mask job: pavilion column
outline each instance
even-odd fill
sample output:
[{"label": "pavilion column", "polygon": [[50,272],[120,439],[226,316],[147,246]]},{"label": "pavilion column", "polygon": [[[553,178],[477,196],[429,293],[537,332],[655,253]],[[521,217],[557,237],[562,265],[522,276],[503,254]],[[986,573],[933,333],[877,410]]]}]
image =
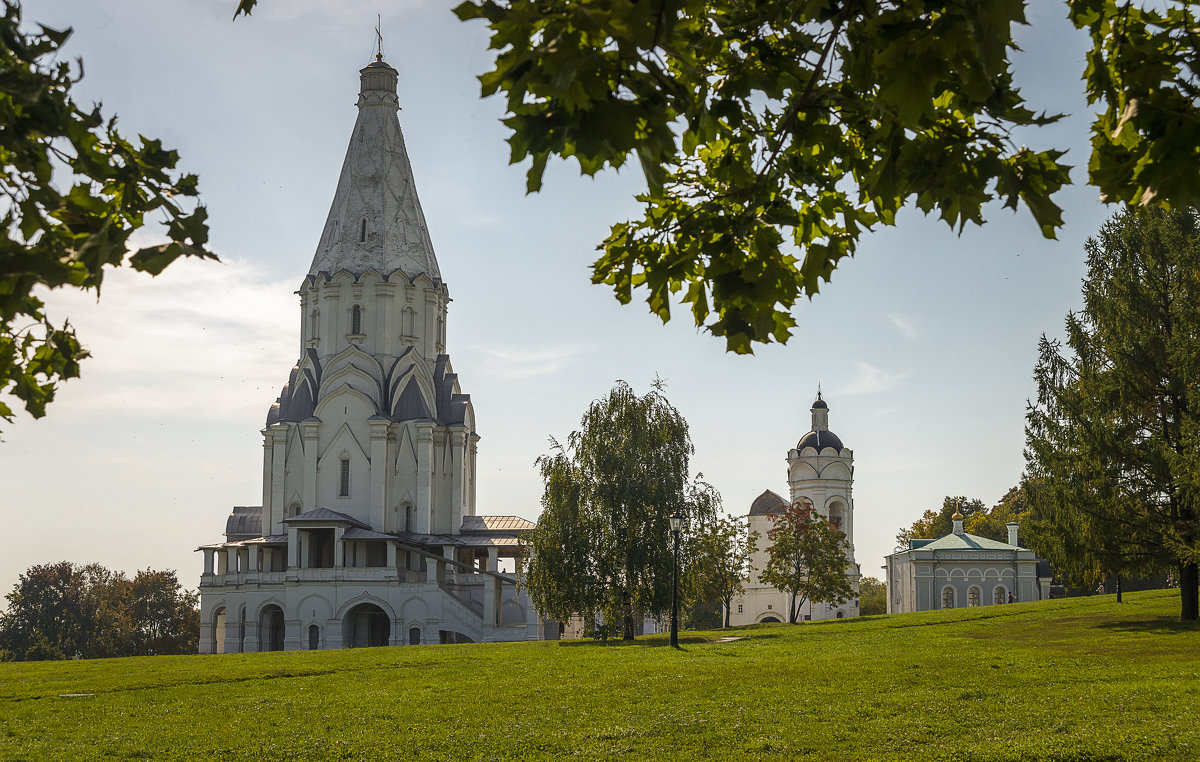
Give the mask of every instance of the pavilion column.
[{"label": "pavilion column", "polygon": [[334,548],[334,568],[341,568],[345,566],[345,542],[343,538],[345,530],[343,526],[335,527]]},{"label": "pavilion column", "polygon": [[498,569],[498,547],[492,545],[488,550],[486,571],[491,573],[484,575],[483,626],[483,638],[486,643],[494,640],[494,634],[491,629],[498,624],[500,605],[500,594],[501,590],[500,581],[494,574]]},{"label": "pavilion column", "polygon": [[432,533],[432,472],[434,467],[433,440],[433,424],[421,422],[416,424],[417,438],[417,490],[415,512],[416,512],[414,532],[427,534]]},{"label": "pavilion column", "polygon": [[457,532],[461,527],[464,508],[464,489],[466,485],[467,475],[465,466],[467,439],[467,432],[465,427],[452,427],[450,441],[448,445],[451,451],[451,472],[452,476],[450,502],[450,532]]},{"label": "pavilion column", "polygon": [[[271,526],[279,525],[285,517],[285,481],[284,476],[285,472],[288,425],[283,423],[278,423],[271,426],[271,435],[273,440],[272,451],[272,467],[271,490],[269,513],[269,522]],[[264,505],[264,511],[269,510]]]},{"label": "pavilion column", "polygon": [[214,559],[215,549],[205,547],[207,548],[202,548],[204,559],[204,575],[212,575],[214,572]]},{"label": "pavilion column", "polygon": [[260,558],[260,546],[256,544],[247,545],[248,559],[248,567],[247,571],[256,573],[261,571]]},{"label": "pavilion column", "polygon": [[297,528],[289,526],[287,530],[288,538],[288,570],[298,569],[302,566],[301,562],[302,558],[299,530]]},{"label": "pavilion column", "polygon": [[304,465],[302,498],[303,502],[302,511],[309,511],[317,508],[317,480],[320,420],[311,419],[301,422],[301,430],[304,453]]},{"label": "pavilion column", "polygon": [[369,420],[370,436],[370,526],[377,531],[382,531],[384,527],[384,509],[386,502],[387,448],[390,420],[383,416],[373,416]]}]

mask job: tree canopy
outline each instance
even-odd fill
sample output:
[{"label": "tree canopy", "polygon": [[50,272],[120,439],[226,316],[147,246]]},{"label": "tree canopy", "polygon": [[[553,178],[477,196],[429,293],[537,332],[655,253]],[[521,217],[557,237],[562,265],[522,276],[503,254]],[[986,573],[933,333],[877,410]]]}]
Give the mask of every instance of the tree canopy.
[{"label": "tree canopy", "polygon": [[750,532],[745,517],[722,517],[701,525],[697,530],[691,533],[691,540],[688,546],[685,581],[686,599],[697,603],[713,601],[717,602],[721,611],[721,626],[730,627],[730,611],[734,597],[744,592],[744,582],[751,572],[750,559],[756,548],[757,533]]},{"label": "tree canopy", "polygon": [[563,621],[578,615],[587,623],[598,623],[601,636],[618,630],[632,640],[637,617],[662,615],[670,609],[673,559],[669,518],[678,510],[685,518],[684,547],[689,546],[691,533],[714,520],[719,498],[706,483],[689,480],[689,459],[693,451],[686,421],[664,396],[661,382],[641,397],[626,382],[618,382],[606,397],[593,402],[565,446],[552,439],[553,450],[537,460],[544,483],[543,512],[527,540],[529,557],[524,581],[538,610]]},{"label": "tree canopy", "polygon": [[132,580],[98,564],[81,565],[65,562],[33,566],[21,575],[18,582],[7,595],[8,611],[0,616],[0,659],[5,660],[35,660],[196,653],[199,633],[199,615],[196,595],[182,589],[174,571],[139,570]]},{"label": "tree canopy", "polygon": [[1182,620],[1197,620],[1197,572],[1200,550],[1197,502],[1200,496],[1200,349],[1200,213],[1192,209],[1169,211],[1130,208],[1114,215],[1086,245],[1088,270],[1083,284],[1084,310],[1067,315],[1065,344],[1042,336],[1034,376],[1039,392],[1028,410],[1026,428],[1027,489],[1029,501],[1052,541],[1042,551],[1077,584],[1091,574],[1145,573],[1175,567],[1180,577]]},{"label": "tree canopy", "polygon": [[[87,353],[69,322],[51,319],[39,294],[44,289],[72,287],[99,291],[106,267],[127,265],[155,276],[181,255],[214,258],[204,247],[208,237],[205,208],[185,203],[198,195],[196,176],[175,171],[179,156],[158,141],[140,136],[136,142],[125,139],[116,129],[116,117],[105,118],[99,105],[83,110],[71,99],[70,90],[82,75],[83,65],[58,60],[59,52],[72,32],[40,26],[35,33],[22,32],[20,3],[6,0],[0,24],[0,209],[5,236],[0,241],[0,395],[13,395],[33,417],[42,417],[60,381],[78,376]],[[130,234],[152,221],[153,216],[164,223],[168,243],[130,251]],[[11,421],[15,411],[0,398],[0,418]]]},{"label": "tree canopy", "polygon": [[768,514],[774,525],[768,532],[768,563],[759,576],[762,581],[790,594],[789,622],[795,624],[805,601],[839,603],[854,596],[854,590],[847,576],[846,538],[843,532],[832,525],[814,509],[806,498],[802,498],[777,513]]},{"label": "tree canopy", "polygon": [[[854,254],[861,236],[878,225],[894,225],[897,212],[909,203],[957,228],[982,222],[987,203],[1027,209],[1041,233],[1050,239],[1064,222],[1053,195],[1070,181],[1061,149],[1029,149],[1014,136],[1019,129],[1053,123],[1059,115],[1035,113],[1026,106],[1012,76],[1013,26],[1027,22],[1022,0],[981,0],[977,2],[874,0],[746,3],[735,0],[506,0],[468,0],[454,9],[461,19],[484,19],[491,29],[495,66],[480,77],[483,94],[505,98],[512,162],[530,161],[527,190],[538,191],[549,158],[574,158],[585,175],[637,159],[647,180],[641,219],[614,223],[593,268],[593,282],[607,284],[623,304],[642,288],[651,311],[666,322],[676,298],[733,352],[750,352],[756,343],[788,340],[795,323],[790,311],[798,298],[816,294],[843,257]],[[1114,0],[1069,0],[1064,11],[1094,39],[1085,75],[1087,97],[1101,108],[1094,127],[1089,179],[1108,200],[1169,204],[1195,201],[1200,162],[1194,62],[1200,55],[1196,16],[1183,0],[1140,5]]]}]

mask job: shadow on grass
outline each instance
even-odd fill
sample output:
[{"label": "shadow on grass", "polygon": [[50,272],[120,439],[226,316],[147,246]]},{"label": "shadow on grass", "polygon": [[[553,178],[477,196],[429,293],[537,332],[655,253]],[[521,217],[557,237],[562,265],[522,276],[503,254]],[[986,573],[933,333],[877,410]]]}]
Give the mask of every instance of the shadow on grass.
[{"label": "shadow on grass", "polygon": [[1165,617],[1148,619],[1129,619],[1099,622],[1096,625],[1097,629],[1119,632],[1154,634],[1179,634],[1200,632],[1200,623],[1194,622],[1182,622],[1177,619]]},{"label": "shadow on grass", "polygon": [[[669,638],[663,637],[655,637],[628,641],[617,638],[603,640],[597,639],[563,640],[558,641],[559,647],[637,647],[670,648]],[[678,638],[681,650],[688,645],[707,645],[720,643],[720,639],[696,635],[682,635]],[[735,635],[736,639],[727,642],[774,639],[780,637],[777,633],[750,633]]]}]

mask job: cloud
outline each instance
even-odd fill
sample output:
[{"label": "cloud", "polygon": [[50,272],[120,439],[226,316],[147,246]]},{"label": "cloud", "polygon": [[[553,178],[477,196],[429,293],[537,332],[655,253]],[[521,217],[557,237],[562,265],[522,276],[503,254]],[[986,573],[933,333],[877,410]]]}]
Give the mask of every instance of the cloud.
[{"label": "cloud", "polygon": [[899,313],[890,313],[887,317],[906,338],[913,341],[919,337],[920,332],[912,320],[912,319]]},{"label": "cloud", "polygon": [[68,318],[92,356],[82,363],[82,377],[63,385],[51,411],[53,415],[104,416],[118,411],[123,415],[148,418],[245,420],[247,414],[259,419],[277,395],[298,355],[296,343],[298,313],[294,281],[270,281],[259,269],[241,260],[227,259],[221,263],[179,260],[155,279],[127,268],[107,271],[99,300],[93,292],[64,289],[40,293],[53,323]]},{"label": "cloud", "polygon": [[856,395],[877,393],[891,388],[904,379],[908,377],[909,373],[889,373],[863,362],[855,362],[857,374],[839,393],[849,395]]},{"label": "cloud", "polygon": [[571,358],[582,353],[584,348],[576,347],[542,348],[537,349],[484,347],[475,344],[468,350],[480,352],[483,356],[485,373],[501,378],[518,380],[557,373],[566,367]]}]

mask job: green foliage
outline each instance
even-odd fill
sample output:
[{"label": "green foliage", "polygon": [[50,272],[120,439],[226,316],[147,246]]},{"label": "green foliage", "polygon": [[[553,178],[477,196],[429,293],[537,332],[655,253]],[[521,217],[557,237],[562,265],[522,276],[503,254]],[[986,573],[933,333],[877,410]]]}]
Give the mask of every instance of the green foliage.
[{"label": "green foliage", "polygon": [[9,610],[0,617],[0,649],[6,660],[29,661],[52,659],[195,653],[198,644],[199,618],[196,595],[181,589],[174,571],[139,571],[132,581],[97,564],[82,565],[63,562],[30,567],[7,596]]},{"label": "green foliage", "polygon": [[[67,321],[57,324],[46,314],[38,290],[65,287],[100,290],[105,268],[127,265],[155,276],[180,255],[216,258],[204,248],[208,237],[205,208],[186,209],[180,201],[197,196],[197,177],[174,172],[179,156],[156,140],[140,137],[135,144],[116,131],[116,117],[105,119],[98,106],[87,112],[71,101],[70,89],[78,80],[68,63],[56,60],[71,31],[46,28],[28,35],[20,30],[20,4],[7,0],[0,24],[0,139],[0,224],[6,234],[0,242],[0,393],[20,399],[29,415],[41,418],[60,381],[79,376],[79,362],[88,355]],[[160,215],[170,242],[129,252],[129,236],[150,221],[149,215]],[[0,418],[12,421],[14,410],[0,399]]]},{"label": "green foliage", "polygon": [[693,450],[686,421],[662,394],[662,383],[640,398],[626,382],[618,382],[606,398],[593,401],[565,447],[552,440],[555,450],[537,460],[544,481],[543,510],[536,529],[529,536],[525,583],[538,610],[560,621],[579,615],[587,622],[603,622],[603,635],[620,628],[626,639],[632,639],[635,618],[645,615],[661,616],[670,610],[673,561],[669,517],[680,510],[688,522],[683,543],[688,546],[693,528],[711,522],[720,497],[706,484],[688,482],[688,463]]},{"label": "green foliage", "polygon": [[[896,536],[896,541],[899,548],[905,549],[911,546],[911,540],[916,538],[935,539],[948,535],[953,531],[953,515],[958,511],[964,518],[964,531],[975,533],[972,528],[972,522],[982,518],[987,512],[986,506],[980,499],[969,499],[964,496],[946,496],[939,511],[927,509],[919,520],[914,522],[910,528],[900,530]],[[1006,540],[1006,536],[992,539]]]},{"label": "green foliage", "polygon": [[864,577],[860,579],[859,604],[860,615],[865,616],[887,614],[887,587],[886,583],[872,577]]},{"label": "green foliage", "polygon": [[1074,584],[1089,584],[1101,575],[1152,573],[1178,564],[1183,620],[1197,619],[1197,564],[1200,554],[1197,502],[1200,492],[1200,346],[1200,214],[1190,209],[1170,212],[1145,207],[1118,212],[1086,246],[1089,269],[1083,285],[1084,309],[1066,317],[1066,346],[1042,336],[1034,375],[1038,389],[1037,401],[1028,408],[1026,430],[1027,487],[1029,503],[1040,517],[1039,534],[1050,541],[1042,550]]},{"label": "green foliage", "polygon": [[[715,626],[729,627],[730,611],[733,597],[744,592],[743,582],[750,574],[750,558],[756,548],[757,533],[750,532],[745,517],[723,517],[701,525],[692,535],[688,548],[688,561],[684,578],[685,600],[691,602],[717,602],[718,620]],[[720,506],[716,504],[709,514],[715,516]]]},{"label": "green foliage", "polygon": [[[1200,758],[1200,705],[1194,699],[1200,669],[1200,631],[1171,621],[1176,591],[1131,594],[1121,607],[1108,596],[813,623],[803,626],[775,625],[685,635],[680,650],[667,648],[665,635],[639,639],[632,645],[592,642],[516,643],[307,651],[4,665],[0,672],[0,757],[7,759],[362,759],[396,748],[415,759],[613,759],[964,760],[968,762],[1182,760]],[[497,718],[497,696],[503,697],[504,718]],[[448,690],[486,683],[487,690]],[[716,643],[730,633],[743,639]]]},{"label": "green foliage", "polygon": [[641,287],[651,311],[666,322],[674,298],[689,306],[696,323],[725,338],[728,350],[748,353],[755,342],[786,341],[795,323],[790,311],[798,298],[816,294],[842,258],[854,254],[861,234],[878,224],[892,225],[897,212],[908,202],[956,227],[983,222],[982,205],[996,199],[1012,209],[1024,204],[1048,238],[1061,223],[1061,211],[1050,198],[1069,178],[1059,150],[1034,151],[1014,143],[1012,129],[1057,120],[1027,110],[1007,68],[1012,24],[1024,23],[1023,3],[1010,1],[744,3],[737,0],[666,0],[657,3],[600,0],[470,0],[454,9],[461,19],[486,19],[496,54],[494,69],[480,77],[484,96],[500,93],[506,100],[512,162],[531,160],[526,188],[538,191],[549,157],[575,158],[586,175],[636,159],[647,179],[643,219],[613,225],[594,267],[593,282],[608,284],[623,304]]},{"label": "green foliage", "polygon": [[768,532],[768,562],[760,576],[760,580],[790,595],[789,622],[794,624],[805,601],[839,603],[855,596],[847,575],[846,536],[814,510],[810,502],[803,498],[778,513],[769,514],[774,526]]},{"label": "green foliage", "polygon": [[1089,103],[1102,105],[1093,124],[1089,180],[1101,190],[1104,200],[1139,205],[1161,203],[1167,206],[1200,206],[1196,177],[1200,175],[1200,80],[1196,63],[1200,58],[1200,22],[1190,0],[1163,0],[1136,4],[1127,0],[1069,0],[1071,20],[1080,28],[1088,28],[1093,42],[1084,76]]}]

